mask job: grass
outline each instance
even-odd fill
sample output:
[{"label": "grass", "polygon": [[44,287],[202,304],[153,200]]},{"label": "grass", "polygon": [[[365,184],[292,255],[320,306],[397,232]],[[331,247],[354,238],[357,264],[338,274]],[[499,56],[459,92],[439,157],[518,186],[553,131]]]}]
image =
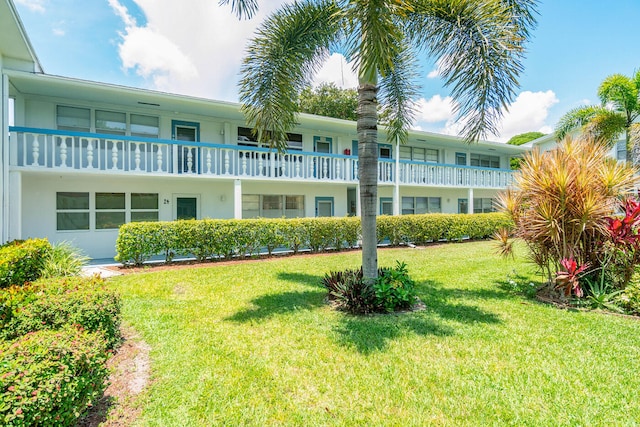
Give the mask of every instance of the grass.
[{"label": "grass", "polygon": [[153,383],[140,400],[144,410],[137,424],[159,426],[268,425],[341,426],[380,425],[388,426],[461,425],[636,425],[640,423],[640,321],[596,312],[560,310],[510,292],[507,277],[515,271],[520,280],[540,280],[521,255],[516,261],[499,259],[488,241],[412,249],[389,249],[379,251],[380,266],[393,266],[396,259],[406,262],[426,310],[407,314],[357,317],[331,310],[325,303],[320,281],[326,271],[359,267],[359,251],[332,255],[277,258],[257,262],[128,275],[110,279],[113,286],[122,292],[124,317],[150,345]]}]

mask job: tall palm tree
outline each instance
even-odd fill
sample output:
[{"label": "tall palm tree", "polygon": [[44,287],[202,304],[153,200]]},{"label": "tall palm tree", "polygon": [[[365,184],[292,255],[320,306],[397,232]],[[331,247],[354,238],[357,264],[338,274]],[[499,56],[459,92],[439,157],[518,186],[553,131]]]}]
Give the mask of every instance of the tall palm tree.
[{"label": "tall palm tree", "polygon": [[623,132],[625,136],[627,154],[626,160],[635,166],[639,165],[640,157],[640,124],[634,122],[640,117],[640,70],[632,78],[621,74],[614,74],[606,78],[599,87],[598,94],[602,104],[598,106],[584,106],[571,110],[560,118],[555,130],[557,139],[562,140],[569,133],[580,128],[588,135],[597,139],[608,145],[613,145]]},{"label": "tall palm tree", "polygon": [[521,61],[530,30],[535,26],[536,0],[303,0],[282,7],[264,22],[248,46],[241,73],[240,97],[247,120],[253,127],[259,140],[282,150],[286,148],[286,133],[295,126],[297,94],[310,83],[314,74],[332,49],[342,49],[348,60],[355,62],[359,79],[357,128],[362,232],[362,263],[364,279],[370,281],[377,277],[376,208],[377,202],[377,104],[380,99],[386,123],[388,140],[406,142],[414,111],[413,101],[418,91],[416,54],[425,53],[438,62],[441,75],[457,103],[457,114],[465,120],[463,132],[468,141],[473,141],[489,132],[494,133],[503,108],[513,99],[518,76],[522,69]]}]

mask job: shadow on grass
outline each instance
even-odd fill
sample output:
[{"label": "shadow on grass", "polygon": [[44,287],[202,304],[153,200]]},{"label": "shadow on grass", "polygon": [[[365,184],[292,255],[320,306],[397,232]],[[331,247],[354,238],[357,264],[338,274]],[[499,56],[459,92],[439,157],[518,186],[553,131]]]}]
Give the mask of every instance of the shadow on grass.
[{"label": "shadow on grass", "polygon": [[254,307],[240,311],[226,319],[237,322],[246,322],[256,320],[262,320],[277,315],[292,313],[302,310],[310,310],[324,305],[324,299],[327,292],[317,291],[305,291],[303,292],[286,292],[274,294],[269,294],[258,297],[251,301]]},{"label": "shadow on grass", "polygon": [[276,277],[281,280],[292,282],[324,289],[322,282],[322,276],[313,275],[304,273],[292,272],[278,272]]},{"label": "shadow on grass", "polygon": [[468,299],[477,300],[510,298],[509,294],[500,290],[480,289],[476,290],[458,289],[448,289],[433,281],[420,282],[417,287],[419,296],[427,308],[423,311],[395,314],[371,316],[346,316],[341,325],[335,329],[339,336],[338,341],[341,345],[354,346],[360,353],[367,354],[379,351],[384,351],[391,341],[399,337],[409,334],[440,336],[455,335],[455,327],[442,321],[452,321],[464,324],[500,324],[501,320],[497,314],[485,310],[475,305],[466,304],[458,300]]}]

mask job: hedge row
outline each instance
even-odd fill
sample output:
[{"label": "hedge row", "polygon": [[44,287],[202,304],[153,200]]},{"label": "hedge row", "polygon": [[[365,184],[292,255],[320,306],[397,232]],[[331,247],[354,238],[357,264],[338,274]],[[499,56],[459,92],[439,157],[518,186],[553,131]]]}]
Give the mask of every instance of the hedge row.
[{"label": "hedge row", "polygon": [[12,241],[0,246],[0,288],[5,288],[14,285],[19,285],[36,280],[41,277],[46,256],[53,248],[47,239],[31,239],[23,241],[21,240]]},{"label": "hedge row", "polygon": [[[257,255],[263,252],[271,253],[275,248],[286,248],[296,253],[302,249],[308,249],[315,252],[331,249],[337,250],[356,246],[361,237],[360,219],[356,217],[328,218],[257,219],[234,220],[213,219],[160,222],[134,222],[121,226],[116,244],[116,260],[124,264],[140,265],[155,255],[164,255],[166,261],[171,261],[175,255],[193,256],[198,260]],[[437,214],[394,216],[378,216],[377,223],[379,242],[388,242],[394,245],[412,243],[419,244],[431,241],[473,239],[486,238],[502,227],[511,227],[511,222],[505,215],[498,213],[469,215]]]}]

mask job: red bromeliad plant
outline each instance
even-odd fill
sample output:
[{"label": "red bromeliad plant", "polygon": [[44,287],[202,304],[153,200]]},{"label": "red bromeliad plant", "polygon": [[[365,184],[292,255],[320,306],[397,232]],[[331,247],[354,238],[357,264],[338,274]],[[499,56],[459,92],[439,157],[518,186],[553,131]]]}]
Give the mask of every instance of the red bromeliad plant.
[{"label": "red bromeliad plant", "polygon": [[563,271],[558,271],[556,278],[556,288],[564,290],[565,297],[569,297],[572,293],[577,297],[581,298],[584,294],[579,282],[580,274],[586,271],[589,265],[590,264],[584,264],[578,267],[577,262],[572,258],[566,258],[561,260],[561,265],[566,269]]},{"label": "red bromeliad plant", "polygon": [[640,264],[640,203],[637,199],[627,198],[624,204],[625,217],[606,217],[607,229],[611,243],[609,251],[610,253],[610,268],[614,274],[616,287],[624,289],[631,279],[633,275],[636,265]]}]

